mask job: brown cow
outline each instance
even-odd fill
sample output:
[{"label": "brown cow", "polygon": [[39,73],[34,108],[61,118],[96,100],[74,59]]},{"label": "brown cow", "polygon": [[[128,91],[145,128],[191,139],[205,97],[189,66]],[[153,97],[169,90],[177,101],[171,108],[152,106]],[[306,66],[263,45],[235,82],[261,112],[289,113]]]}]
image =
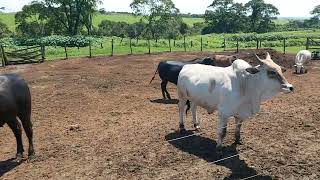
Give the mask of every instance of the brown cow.
[{"label": "brown cow", "polygon": [[231,65],[237,58],[236,56],[220,55],[213,55],[212,59],[215,61],[215,66],[222,67],[227,67]]}]

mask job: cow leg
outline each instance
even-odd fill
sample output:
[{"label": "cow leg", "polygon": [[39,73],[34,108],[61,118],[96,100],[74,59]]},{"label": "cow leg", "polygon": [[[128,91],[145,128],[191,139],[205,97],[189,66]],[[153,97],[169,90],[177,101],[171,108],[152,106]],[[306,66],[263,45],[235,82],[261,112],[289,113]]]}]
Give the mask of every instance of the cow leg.
[{"label": "cow leg", "polygon": [[179,129],[181,133],[185,133],[186,131],[186,130],[184,126],[184,110],[186,102],[186,100],[180,99],[179,100],[178,106],[179,112],[179,121],[180,119],[179,125]]},{"label": "cow leg", "polygon": [[167,96],[168,99],[171,99],[170,95],[167,89],[167,87],[168,81],[162,81],[161,84],[162,95],[165,100]]},{"label": "cow leg", "polygon": [[200,124],[197,118],[197,107],[195,103],[191,102],[191,109],[192,115],[192,119],[194,126],[197,131],[200,131]]},{"label": "cow leg", "polygon": [[14,134],[16,138],[17,149],[16,160],[17,162],[21,162],[22,160],[24,149],[23,150],[22,135],[21,125],[20,122],[15,118],[17,117],[12,117],[7,121],[10,128]]},{"label": "cow leg", "polygon": [[243,121],[240,119],[236,117],[235,120],[236,125],[235,134],[235,144],[241,144],[241,139],[240,134],[241,126]]},{"label": "cow leg", "polygon": [[222,143],[224,138],[226,134],[227,128],[227,122],[228,118],[222,115],[219,115],[219,120],[217,130],[218,134],[216,135],[218,135],[217,144],[217,150],[221,150],[222,146]]},{"label": "cow leg", "polygon": [[163,98],[164,99],[166,99],[166,97],[169,99],[171,99],[170,95],[167,90],[166,88],[168,81],[164,80],[163,79],[161,83],[161,87]]},{"label": "cow leg", "polygon": [[27,113],[22,113],[18,114],[18,116],[21,121],[29,143],[28,156],[31,157],[36,153],[34,153],[33,142],[33,132],[31,118],[30,118],[31,116],[31,112],[25,112]]}]

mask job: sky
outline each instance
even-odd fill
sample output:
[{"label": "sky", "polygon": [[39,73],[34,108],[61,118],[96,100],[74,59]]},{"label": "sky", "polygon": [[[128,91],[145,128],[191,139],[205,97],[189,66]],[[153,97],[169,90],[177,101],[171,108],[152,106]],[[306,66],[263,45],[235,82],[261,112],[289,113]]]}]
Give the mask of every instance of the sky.
[{"label": "sky", "polygon": [[[277,7],[280,13],[279,17],[311,17],[310,12],[316,5],[320,5],[320,0],[302,0],[304,1],[298,0],[265,0],[266,3],[270,3]],[[178,9],[183,13],[203,14],[207,8],[207,6],[211,4],[213,0],[172,0],[175,4]],[[108,11],[132,12],[129,5],[134,0],[102,0],[103,4],[98,7],[100,8],[104,8]],[[5,7],[7,12],[16,12],[20,10],[25,5],[31,2],[33,0],[0,0],[0,7]],[[234,0],[235,2],[239,2],[244,3],[248,2],[250,0]]]}]

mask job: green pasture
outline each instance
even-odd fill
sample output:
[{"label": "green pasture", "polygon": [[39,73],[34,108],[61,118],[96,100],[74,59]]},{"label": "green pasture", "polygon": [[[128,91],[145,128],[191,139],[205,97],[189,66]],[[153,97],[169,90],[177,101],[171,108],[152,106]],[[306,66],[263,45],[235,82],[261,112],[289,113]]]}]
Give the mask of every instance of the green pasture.
[{"label": "green pasture", "polygon": [[[108,20],[118,22],[125,22],[131,24],[136,23],[134,22],[139,22],[141,18],[141,16],[137,16],[130,14],[112,13],[114,14],[104,14],[96,13],[93,17],[93,24],[96,28],[103,20]],[[14,18],[15,13],[1,13],[0,11],[0,21],[1,21],[8,25],[10,31],[14,32],[15,30],[16,25],[15,24],[15,16]],[[190,26],[191,26],[195,23],[202,22],[204,22],[204,19],[200,18],[183,18],[183,21],[189,25]]]},{"label": "green pasture", "polygon": [[[107,39],[101,44],[93,44],[91,48],[92,50],[92,56],[111,56],[111,39]],[[113,55],[130,55],[131,53],[128,39],[123,40],[122,44],[119,39],[115,39],[114,44]],[[50,46],[46,48],[46,59],[49,60],[60,59],[65,58],[65,54],[64,47],[56,47]],[[89,57],[89,47],[83,47],[79,48],[75,47],[67,47],[67,51],[68,57]],[[150,48],[151,53],[164,52],[169,52],[170,50],[169,43],[165,40],[159,40],[157,44],[155,41],[150,42],[151,45]],[[223,42],[217,42],[220,40],[214,40],[216,41],[203,42],[203,51],[217,52],[221,52],[225,49],[222,47]],[[147,40],[140,40],[138,45],[132,45],[132,54],[148,54],[149,50]],[[195,43],[195,39],[187,39],[186,42],[186,51],[189,52],[196,51],[200,51],[201,47],[200,42],[199,44]],[[184,44],[183,40],[176,40],[176,46],[173,45],[173,41],[171,41],[171,52],[177,51],[184,52]],[[291,46],[286,48],[286,53],[290,53],[295,54],[300,50],[305,48],[305,46]],[[250,47],[248,46],[240,46],[240,49],[255,49],[256,47],[255,45]],[[235,50],[236,48],[227,43],[226,50]],[[273,49],[275,49],[280,52],[283,52],[283,47],[270,47]],[[191,47],[191,41],[193,41],[193,47]],[[263,46],[260,48],[269,48]],[[166,42],[166,44],[163,43]]]}]

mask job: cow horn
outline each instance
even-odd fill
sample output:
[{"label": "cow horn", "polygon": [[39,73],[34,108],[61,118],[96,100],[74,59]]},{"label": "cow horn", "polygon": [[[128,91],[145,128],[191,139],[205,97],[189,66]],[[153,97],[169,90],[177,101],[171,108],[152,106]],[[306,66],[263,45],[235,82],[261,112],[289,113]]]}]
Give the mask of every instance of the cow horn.
[{"label": "cow horn", "polygon": [[266,54],[266,59],[269,60],[271,60],[271,57],[269,53],[267,52],[266,51],[267,56]]},{"label": "cow horn", "polygon": [[258,60],[259,64],[263,65],[261,64],[263,64],[263,60],[256,54],[255,55]]}]

